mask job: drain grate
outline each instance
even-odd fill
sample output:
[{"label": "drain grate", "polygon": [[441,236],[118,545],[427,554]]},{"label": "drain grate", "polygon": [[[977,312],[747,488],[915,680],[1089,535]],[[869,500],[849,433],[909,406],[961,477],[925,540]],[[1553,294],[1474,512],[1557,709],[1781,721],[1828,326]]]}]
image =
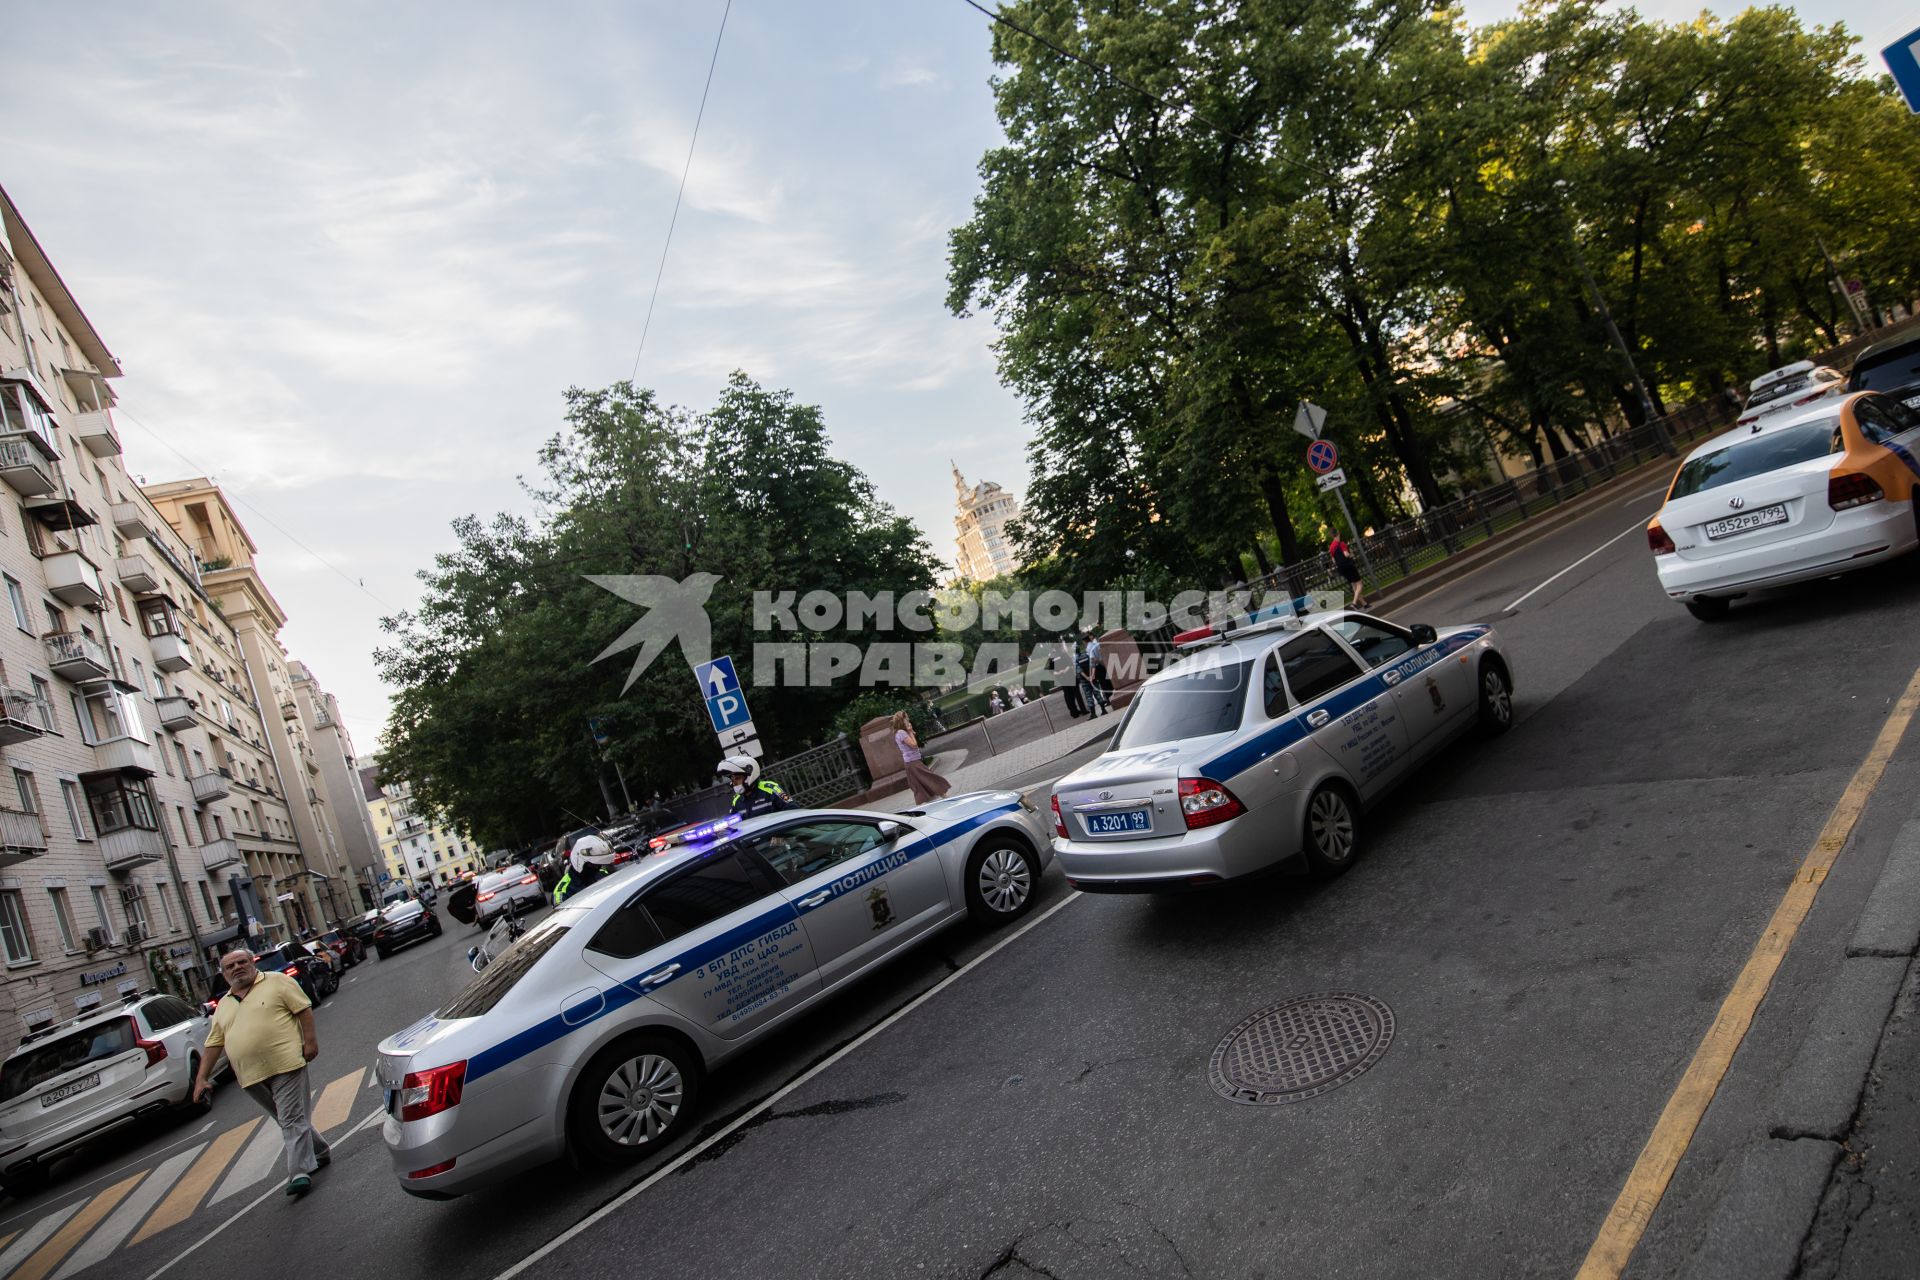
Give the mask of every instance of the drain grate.
[{"label": "drain grate", "polygon": [[1208,1082],[1225,1099],[1251,1105],[1273,1105],[1305,1100],[1339,1087],[1371,1068],[1383,1056],[1394,1036],[1394,1013],[1383,1001],[1352,993],[1321,993],[1288,999],[1252,1014],[1220,1041],[1211,1058]]}]

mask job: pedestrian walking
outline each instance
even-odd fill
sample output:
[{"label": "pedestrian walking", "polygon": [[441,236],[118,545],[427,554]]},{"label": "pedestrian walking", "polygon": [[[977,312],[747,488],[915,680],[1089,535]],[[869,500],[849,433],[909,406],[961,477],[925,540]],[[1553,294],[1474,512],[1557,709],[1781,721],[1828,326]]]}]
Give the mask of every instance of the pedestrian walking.
[{"label": "pedestrian walking", "polygon": [[907,711],[901,710],[893,716],[894,737],[904,764],[908,783],[917,804],[924,805],[930,801],[947,795],[951,784],[924,764],[921,750]]},{"label": "pedestrian walking", "polygon": [[1056,687],[1061,688],[1064,707],[1071,718],[1078,718],[1083,712],[1083,706],[1077,687],[1074,652],[1068,641],[1063,638],[1056,646],[1057,651],[1048,658],[1048,669],[1054,676]]},{"label": "pedestrian walking", "polygon": [[1327,549],[1335,569],[1353,589],[1352,607],[1359,608],[1365,605],[1365,590],[1360,570],[1355,562],[1348,545],[1336,534],[1329,543]]},{"label": "pedestrian walking", "polygon": [[237,1083],[277,1122],[283,1138],[288,1171],[287,1196],[302,1196],[311,1188],[311,1174],[330,1163],[330,1147],[311,1124],[311,1097],[307,1066],[319,1052],[310,1002],[295,981],[283,973],[258,971],[253,953],[243,948],[222,955],[219,967],[230,988],[215,1010],[193,1087],[192,1100],[199,1102],[211,1088],[210,1079],[223,1055],[231,1062]]},{"label": "pedestrian walking", "polygon": [[[1110,711],[1106,697],[1095,681],[1092,661],[1087,648],[1076,646],[1075,666],[1077,691],[1093,717]],[[1094,649],[1097,653],[1097,641]]]},{"label": "pedestrian walking", "polygon": [[1092,682],[1101,694],[1103,703],[1110,707],[1112,695],[1112,683],[1102,656],[1102,646],[1098,636],[1089,631],[1084,633],[1087,653],[1092,675]]}]

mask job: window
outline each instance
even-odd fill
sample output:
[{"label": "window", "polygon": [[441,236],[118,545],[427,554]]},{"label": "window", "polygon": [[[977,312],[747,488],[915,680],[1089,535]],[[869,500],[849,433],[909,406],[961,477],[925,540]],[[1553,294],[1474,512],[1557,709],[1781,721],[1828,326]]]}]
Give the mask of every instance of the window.
[{"label": "window", "polygon": [[134,1051],[138,1037],[133,1019],[121,1017],[101,1021],[67,1035],[45,1041],[7,1060],[0,1072],[0,1103],[30,1094],[42,1084],[96,1062],[103,1063]]},{"label": "window", "polygon": [[62,887],[53,887],[47,891],[63,949],[68,952],[77,951],[79,947],[66,890]]},{"label": "window", "polygon": [[723,849],[687,873],[654,887],[645,897],[645,906],[666,939],[670,940],[760,900],[767,892],[732,849]]},{"label": "window", "polygon": [[1878,401],[1872,398],[1866,398],[1857,402],[1854,407],[1855,419],[1863,435],[1872,443],[1884,444],[1907,429],[1906,425],[1888,411],[1895,403],[1890,401]]},{"label": "window", "polygon": [[185,845],[190,848],[202,842],[195,839],[194,827],[189,822],[187,814],[183,806],[176,806],[176,810]]},{"label": "window", "polygon": [[1329,629],[1346,641],[1359,655],[1363,663],[1370,668],[1375,668],[1394,660],[1413,650],[1415,646],[1410,634],[1390,625],[1356,617],[1348,617],[1330,625]]},{"label": "window", "polygon": [[821,872],[872,851],[887,842],[877,823],[843,820],[805,823],[753,838],[747,847],[765,858],[787,885],[797,884]]},{"label": "window", "polygon": [[22,588],[20,583],[10,575],[4,575],[5,586],[17,628],[29,635],[33,634],[30,615]]},{"label": "window", "polygon": [[0,890],[0,948],[4,949],[5,962],[11,966],[33,962],[32,943],[20,890],[15,889]]},{"label": "window", "polygon": [[612,957],[629,959],[640,955],[665,941],[659,929],[636,896],[609,918],[588,945],[590,950]]},{"label": "window", "polygon": [[201,896],[206,917],[210,923],[218,923],[221,917],[217,910],[208,884],[205,880],[197,882]]},{"label": "window", "polygon": [[1751,436],[1726,447],[1691,459],[1680,468],[1669,495],[1669,501],[1822,457],[1833,452],[1838,425],[1837,414]]},{"label": "window", "polygon": [[135,657],[130,661],[136,677],[130,682],[139,687],[144,688],[147,683],[147,678],[144,665]]},{"label": "window", "polygon": [[156,896],[160,904],[168,932],[175,931],[178,927],[175,920],[171,905],[168,900],[165,885],[159,885],[156,890]]},{"label": "window", "polygon": [[1194,668],[1141,687],[1117,731],[1114,748],[1118,750],[1227,732],[1238,728],[1253,663],[1228,661]]},{"label": "window", "polygon": [[136,882],[131,882],[123,892],[123,907],[130,929],[137,928],[142,935],[149,933],[144,897],[144,889]]},{"label": "window", "polygon": [[78,693],[69,692],[70,703],[82,741],[91,745],[97,742],[90,719]]},{"label": "window", "polygon": [[1296,701],[1302,704],[1313,702],[1361,674],[1360,668],[1330,635],[1316,630],[1292,639],[1281,647],[1280,654],[1288,685]]},{"label": "window", "polygon": [[550,915],[492,960],[470,985],[439,1011],[437,1016],[446,1019],[475,1017],[488,1012],[554,947],[571,925],[562,915]]},{"label": "window", "polygon": [[88,789],[87,795],[96,831],[105,834],[129,828],[157,831],[158,827],[147,779],[114,778],[105,784]]},{"label": "window", "polygon": [[64,779],[59,782],[62,797],[76,840],[86,841],[91,838],[82,816],[83,812],[80,789],[76,782]]},{"label": "window", "polygon": [[53,709],[53,689],[48,681],[36,675],[30,677],[30,685],[36,701],[36,711],[43,728],[51,732],[58,730]]},{"label": "window", "polygon": [[1268,655],[1263,666],[1263,678],[1262,689],[1264,709],[1269,718],[1276,718],[1285,714],[1291,707],[1282,677],[1277,651]]},{"label": "window", "polygon": [[25,770],[14,768],[13,773],[22,812],[36,814],[40,812],[37,793],[37,787],[33,774]]}]

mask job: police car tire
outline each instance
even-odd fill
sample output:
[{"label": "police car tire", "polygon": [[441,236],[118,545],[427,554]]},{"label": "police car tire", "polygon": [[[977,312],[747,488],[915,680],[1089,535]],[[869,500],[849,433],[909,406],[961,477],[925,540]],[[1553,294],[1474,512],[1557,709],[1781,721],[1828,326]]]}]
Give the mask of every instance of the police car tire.
[{"label": "police car tire", "polygon": [[[701,1070],[697,1055],[674,1039],[638,1033],[618,1040],[595,1055],[580,1074],[567,1103],[569,1153],[579,1165],[603,1167],[634,1163],[657,1152],[680,1135],[692,1120],[701,1087]],[[646,1054],[667,1060],[680,1077],[681,1093],[679,1108],[665,1128],[653,1138],[631,1146],[616,1142],[603,1131],[596,1114],[596,1103],[617,1068]]]},{"label": "police car tire", "polygon": [[[1512,727],[1513,719],[1512,692],[1509,676],[1504,666],[1492,659],[1481,663],[1478,696],[1478,719],[1483,735],[1491,737],[1505,733]],[[1499,699],[1504,699],[1504,715],[1500,709]]]},{"label": "police car tire", "polygon": [[[973,919],[990,924],[1004,924],[1020,918],[1034,906],[1040,872],[1034,852],[1013,838],[1001,837],[982,842],[969,856],[964,873],[964,889],[969,912]],[[1018,858],[1024,869],[1024,877],[1003,857],[995,861],[1007,867],[1007,885],[998,899],[1005,904],[1009,893],[1018,899],[1009,905],[998,905],[987,897],[981,883],[988,861],[997,854],[1010,854]]]},{"label": "police car tire", "polygon": [[1699,597],[1686,602],[1686,608],[1693,617],[1701,621],[1717,621],[1726,617],[1730,609],[1730,601],[1724,598]]},{"label": "police car tire", "polygon": [[[1302,849],[1312,873],[1321,878],[1330,879],[1346,873],[1360,853],[1361,827],[1357,801],[1348,789],[1336,783],[1328,783],[1316,788],[1310,797],[1303,821]],[[1344,817],[1347,832],[1345,856],[1334,856],[1323,850],[1315,836],[1316,816],[1338,823]]]}]

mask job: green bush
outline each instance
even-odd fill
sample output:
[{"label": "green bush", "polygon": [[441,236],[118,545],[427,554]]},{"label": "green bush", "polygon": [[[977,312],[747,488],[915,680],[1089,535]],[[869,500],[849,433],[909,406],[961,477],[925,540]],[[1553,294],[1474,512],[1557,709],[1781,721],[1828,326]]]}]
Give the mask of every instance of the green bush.
[{"label": "green bush", "polygon": [[930,707],[908,689],[869,689],[858,694],[834,719],[834,729],[857,741],[862,725],[875,717],[892,714],[902,709],[907,710],[917,737],[924,739],[935,731]]}]

